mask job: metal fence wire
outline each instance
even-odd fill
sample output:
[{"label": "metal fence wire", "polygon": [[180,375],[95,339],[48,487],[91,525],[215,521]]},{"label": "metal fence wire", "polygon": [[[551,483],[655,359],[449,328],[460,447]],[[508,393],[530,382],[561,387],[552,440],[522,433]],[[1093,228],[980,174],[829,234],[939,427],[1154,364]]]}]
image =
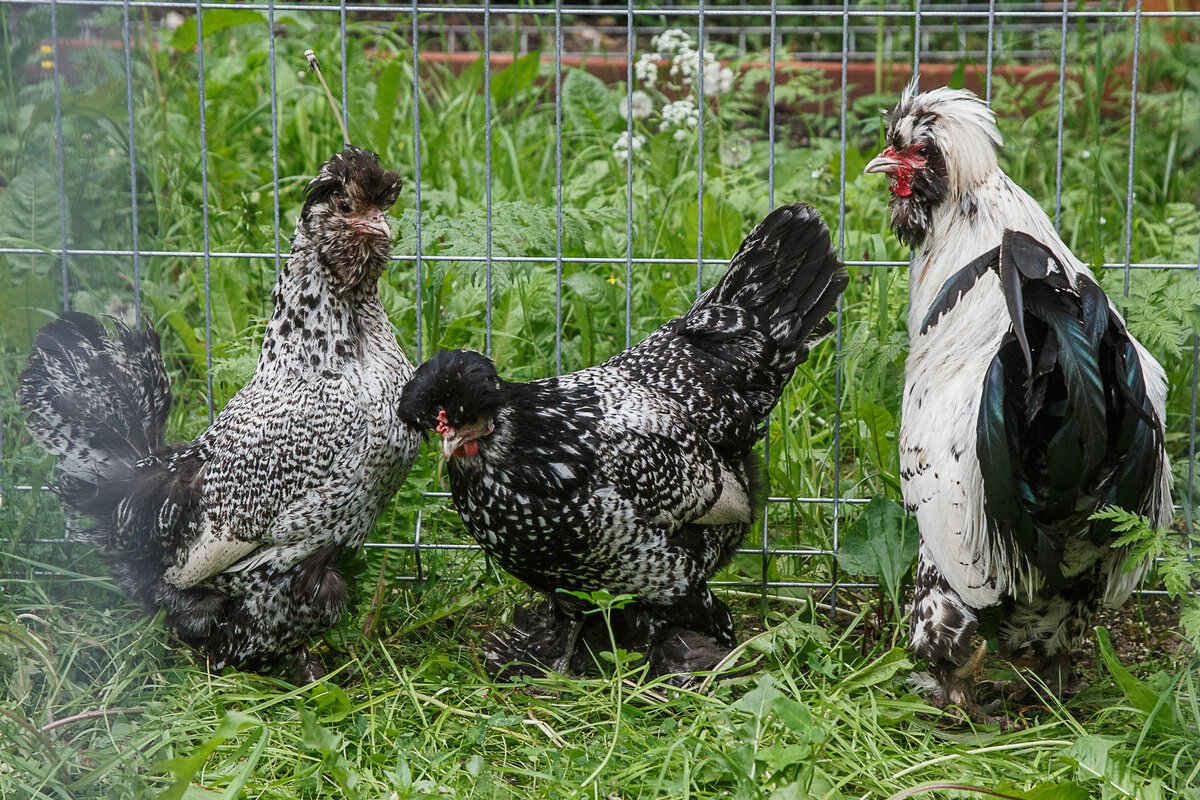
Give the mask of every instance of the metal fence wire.
[{"label": "metal fence wire", "polygon": [[[28,0],[9,4],[6,26],[22,14],[49,12],[40,65],[52,76],[57,190],[59,229],[56,243],[0,240],[0,256],[55,256],[61,276],[61,309],[69,310],[79,285],[77,262],[132,271],[131,298],[137,319],[142,315],[144,266],[152,259],[195,259],[203,264],[205,403],[210,421],[214,413],[213,291],[213,265],[220,260],[263,259],[278,268],[287,251],[281,240],[293,223],[280,207],[280,173],[280,70],[296,71],[298,64],[277,62],[276,43],[288,31],[279,19],[300,11],[310,21],[305,37],[337,46],[319,55],[331,74],[340,72],[341,113],[351,122],[350,83],[371,78],[347,49],[371,45],[352,33],[355,21],[381,20],[406,37],[411,51],[412,150],[415,221],[411,251],[393,253],[396,269],[415,269],[416,321],[413,340],[400,342],[416,363],[431,354],[422,336],[428,276],[442,262],[482,264],[485,286],[484,325],[480,341],[460,342],[491,353],[494,345],[493,282],[497,265],[522,264],[553,275],[555,290],[555,368],[563,371],[564,264],[604,264],[624,274],[624,345],[634,342],[634,276],[651,264],[695,272],[695,290],[725,259],[705,257],[706,113],[696,119],[696,257],[664,258],[636,251],[634,231],[635,158],[623,159],[626,211],[613,251],[571,256],[564,248],[564,80],[569,68],[588,60],[604,64],[612,80],[624,83],[627,147],[634,141],[635,63],[655,35],[680,27],[693,37],[701,65],[706,50],[718,49],[722,56],[758,54],[766,67],[767,173],[762,192],[776,206],[776,143],[789,132],[778,130],[777,91],[786,81],[784,62],[823,62],[833,81],[834,105],[823,112],[836,117],[837,171],[836,252],[850,266],[902,270],[907,261],[866,259],[847,251],[847,144],[855,86],[851,67],[908,63],[914,71],[937,64],[969,63],[985,97],[991,100],[1000,63],[1044,65],[1047,103],[1057,103],[1053,216],[1059,225],[1063,210],[1065,117],[1069,34],[1085,30],[1132,31],[1132,53],[1119,77],[1128,86],[1129,152],[1125,182],[1124,258],[1101,266],[1124,271],[1127,297],[1131,270],[1193,270],[1200,280],[1200,242],[1196,260],[1152,263],[1133,261],[1135,162],[1139,125],[1139,76],[1146,30],[1174,21],[1200,18],[1200,10],[1144,8],[1142,0],[1122,4],[1049,2],[889,3],[794,4],[785,2],[624,5],[503,5],[498,3],[172,2],[153,0]],[[210,193],[221,172],[210,153],[205,54],[207,12],[257,12],[265,24],[250,27],[268,41],[265,78],[269,81],[271,180],[274,237],[253,253],[213,248]],[[193,26],[196,42],[198,151],[178,154],[199,161],[202,225],[190,247],[143,249],[139,150],[145,131],[134,131],[137,106],[148,99],[133,64],[138,41],[148,41],[145,27]],[[482,255],[437,254],[423,229],[423,192],[440,189],[422,176],[422,93],[428,90],[424,60],[429,53],[456,55],[466,51],[480,58],[484,112],[484,241]],[[66,169],[76,155],[64,138],[64,113],[76,102],[63,50],[91,44],[122,49],[125,137],[128,144],[129,246],[93,247],[68,227]],[[492,162],[507,121],[494,113],[492,82],[507,60],[531,52],[541,52],[545,79],[553,85],[555,136],[553,195],[540,200],[553,211],[557,227],[553,256],[496,255]],[[835,371],[829,491],[810,496],[775,494],[768,498],[757,542],[750,542],[742,553],[761,556],[762,576],[753,585],[763,592],[839,586],[829,563],[838,550],[847,509],[870,499],[847,491],[836,465],[842,464],[843,373]],[[828,540],[820,546],[797,546],[773,541],[770,509],[782,503],[828,507]],[[422,578],[422,554],[478,549],[469,541],[429,541],[427,508],[416,512],[413,529],[367,547],[408,551],[413,557],[410,581]],[[1191,418],[1187,427],[1187,496],[1176,498],[1182,509],[1190,509],[1195,458],[1196,340],[1192,338],[1190,386],[1172,386],[1171,392],[1191,392]],[[700,110],[713,90],[701,68],[694,88]],[[840,302],[833,346],[842,359],[845,326]],[[0,399],[9,420],[16,419],[15,398],[8,389]],[[13,449],[11,425],[0,428],[0,454]],[[789,571],[772,573],[770,563],[788,556]],[[64,9],[71,9],[71,29],[63,30]],[[889,91],[894,99],[903,81],[892,80]],[[48,530],[40,542],[63,542]],[[805,567],[815,559],[826,566],[815,570]],[[17,487],[29,491],[32,479]]]}]

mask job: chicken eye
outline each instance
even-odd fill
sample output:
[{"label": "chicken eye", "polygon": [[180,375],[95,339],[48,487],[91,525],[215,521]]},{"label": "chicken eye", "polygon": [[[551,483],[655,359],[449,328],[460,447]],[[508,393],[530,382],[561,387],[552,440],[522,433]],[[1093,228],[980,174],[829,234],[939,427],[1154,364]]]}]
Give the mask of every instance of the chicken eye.
[{"label": "chicken eye", "polygon": [[917,156],[924,158],[928,155],[928,147],[923,144],[916,148],[915,152]]},{"label": "chicken eye", "polygon": [[350,213],[352,210],[352,206],[348,201],[344,199],[340,199],[338,202],[338,208],[341,213],[346,214]]}]

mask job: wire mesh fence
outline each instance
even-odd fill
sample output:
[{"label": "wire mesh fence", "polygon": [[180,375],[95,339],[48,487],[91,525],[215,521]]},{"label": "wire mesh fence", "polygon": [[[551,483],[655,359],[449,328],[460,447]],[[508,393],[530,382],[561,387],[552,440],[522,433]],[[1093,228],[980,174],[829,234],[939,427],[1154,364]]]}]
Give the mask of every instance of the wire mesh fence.
[{"label": "wire mesh fence", "polygon": [[[862,111],[891,104],[912,71],[921,71],[925,87],[962,81],[990,100],[1003,91],[1011,113],[1037,112],[1043,137],[1023,171],[1052,194],[1055,224],[1084,224],[1074,159],[1093,159],[1070,126],[1088,113],[1093,126],[1117,125],[1126,153],[1105,160],[1090,212],[1092,265],[1120,275],[1128,299],[1135,271],[1200,280],[1200,237],[1180,215],[1178,233],[1191,247],[1140,247],[1145,231],[1177,221],[1158,217],[1189,202],[1171,176],[1189,156],[1185,115],[1173,137],[1156,131],[1148,147],[1170,146],[1164,174],[1145,180],[1146,134],[1165,118],[1160,94],[1185,91],[1159,59],[1200,31],[1200,9],[1102,3],[947,3],[877,4],[703,3],[659,7],[471,4],[136,2],[132,0],[36,0],[8,5],[3,24],[17,45],[8,47],[8,206],[35,204],[36,230],[7,231],[0,247],[12,283],[27,296],[4,307],[45,322],[46,282],[53,263],[55,306],[154,318],[185,342],[181,408],[210,421],[222,402],[224,378],[253,356],[254,320],[228,303],[230,292],[252,292],[263,317],[305,176],[338,147],[331,133],[295,133],[294,117],[322,115],[295,51],[313,47],[330,73],[340,73],[341,113],[360,142],[400,160],[410,182],[387,292],[402,344],[416,362],[442,344],[509,354],[521,328],[509,295],[530,290],[519,311],[541,304],[552,334],[518,352],[536,353],[534,363],[510,363],[524,379],[578,368],[637,341],[710,284],[732,250],[720,230],[750,230],[725,196],[757,192],[757,210],[811,197],[802,167],[820,152],[825,164],[808,175],[844,262],[877,284],[881,315],[903,300],[905,256],[878,229],[854,230],[866,204],[855,189],[859,148],[879,139],[877,118]],[[764,451],[774,479],[756,539],[742,548],[741,574],[719,582],[769,593],[836,586],[835,557],[852,510],[891,488],[883,454],[869,464],[864,441],[886,448],[895,426],[878,428],[856,388],[859,375],[846,365],[872,347],[885,348],[886,322],[863,342],[841,303],[825,360],[795,380],[830,379],[820,391],[795,389],[777,413]],[[431,481],[391,538],[366,545],[411,556],[404,579],[422,580],[425,560],[477,549],[442,523],[447,494]],[[1189,526],[1195,460],[1196,338],[1185,336],[1172,377],[1174,447],[1187,473],[1177,500]],[[673,128],[661,109],[656,130],[639,107],[651,82],[679,78],[662,37],[675,30],[688,38],[693,70],[661,93],[667,106],[687,93],[697,111]],[[13,388],[27,336],[10,335],[0,404],[0,454],[27,450]],[[249,177],[232,168],[245,127],[252,127],[266,159]],[[9,488],[29,493],[40,479],[31,458],[10,460]],[[465,206],[477,223],[454,248],[453,193],[476,198]],[[472,294],[471,324],[443,318],[455,287]],[[662,172],[644,148],[677,149],[672,186],[655,185]],[[475,137],[456,172],[441,157],[461,127]],[[256,42],[241,61],[254,94],[239,97],[237,36]],[[13,173],[35,162],[38,147],[45,156],[37,190]],[[825,431],[792,435],[797,413],[818,417]],[[533,238],[537,224],[551,232],[539,248],[514,246],[513,233]],[[658,246],[666,220],[684,229],[674,249]],[[514,146],[530,123],[542,127],[541,147]],[[601,295],[620,319],[587,320]],[[603,136],[581,133],[586,115],[605,118]],[[170,151],[174,125],[195,147]],[[171,87],[196,94],[170,110]],[[29,541],[63,542],[63,535],[48,529]],[[587,251],[569,232],[581,227],[591,232]],[[592,96],[614,102],[612,108],[586,107]],[[76,120],[89,112],[103,122],[89,128]],[[590,205],[588,181],[607,202]],[[817,465],[796,477],[797,459]],[[237,341],[223,339],[231,330],[251,330]],[[197,421],[175,420],[195,434]],[[187,205],[182,223],[169,216]]]}]

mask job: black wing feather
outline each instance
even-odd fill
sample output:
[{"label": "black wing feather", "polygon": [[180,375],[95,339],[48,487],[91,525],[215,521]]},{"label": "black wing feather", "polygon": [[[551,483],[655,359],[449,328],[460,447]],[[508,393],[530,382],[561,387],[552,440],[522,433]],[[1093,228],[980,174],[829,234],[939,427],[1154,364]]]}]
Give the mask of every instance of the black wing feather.
[{"label": "black wing feather", "polygon": [[1000,248],[997,246],[975,258],[966,266],[957,272],[944,284],[932,303],[920,329],[921,336],[925,334],[936,324],[940,317],[952,310],[960,298],[976,284],[981,276],[988,271],[998,269]]},{"label": "black wing feather", "polygon": [[1061,581],[1063,556],[1069,540],[1083,535],[1099,546],[1111,538],[1111,525],[1088,520],[1096,510],[1112,504],[1143,513],[1148,508],[1157,478],[1162,444],[1161,425],[1146,393],[1141,365],[1129,335],[1099,286],[1087,276],[1078,276],[1074,287],[1049,249],[1026,234],[1006,230],[998,268],[1012,324],[985,376],[977,429],[977,450],[984,481],[986,511],[996,531],[1025,553],[1053,586]]}]

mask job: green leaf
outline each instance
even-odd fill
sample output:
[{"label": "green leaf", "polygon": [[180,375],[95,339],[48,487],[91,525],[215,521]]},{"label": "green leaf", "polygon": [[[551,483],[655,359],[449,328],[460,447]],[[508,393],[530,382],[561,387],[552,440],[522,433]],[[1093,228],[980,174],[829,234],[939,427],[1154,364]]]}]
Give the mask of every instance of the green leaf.
[{"label": "green leaf", "polygon": [[882,474],[887,470],[895,456],[896,448],[888,439],[888,435],[897,429],[895,419],[887,409],[871,401],[863,401],[857,409],[858,418],[867,429],[869,445],[867,454],[874,459]]},{"label": "green leaf", "polygon": [[1169,702],[1169,696],[1161,696],[1135,677],[1121,665],[1112,645],[1108,631],[1102,627],[1095,628],[1098,649],[1105,666],[1123,692],[1130,705],[1149,716],[1152,724],[1159,723],[1174,724],[1173,710]]},{"label": "green leaf", "polygon": [[309,694],[309,699],[319,712],[321,721],[330,724],[342,721],[352,712],[353,705],[345,691],[335,684],[323,682],[316,685]]},{"label": "green leaf", "polygon": [[912,566],[918,551],[918,531],[914,521],[906,515],[900,504],[889,498],[877,496],[869,502],[841,540],[837,557],[840,568],[853,575],[876,578],[891,597],[897,595],[902,580]]},{"label": "green leaf", "polygon": [[602,303],[609,293],[609,284],[602,278],[590,272],[577,272],[564,277],[564,284],[586,302],[593,305]]},{"label": "green leaf", "polygon": [[1072,781],[1045,783],[1040,784],[1029,790],[1021,793],[1026,800],[1087,800],[1089,796],[1087,789]]},{"label": "green leaf", "polygon": [[217,747],[243,730],[256,727],[262,727],[263,722],[249,715],[232,711],[226,713],[213,735],[190,756],[174,758],[160,762],[156,765],[157,769],[171,773],[174,778],[172,785],[158,795],[158,800],[182,800],[185,796],[196,796],[194,793],[190,795],[192,778],[203,765],[209,756]]},{"label": "green leaf", "polygon": [[402,67],[400,62],[394,61],[385,66],[376,78],[376,93],[374,107],[376,118],[372,139],[373,149],[380,154],[385,152],[390,138],[400,90]]},{"label": "green leaf", "polygon": [[315,749],[323,754],[334,754],[340,752],[344,743],[344,737],[342,733],[334,731],[320,724],[316,713],[304,706],[300,706],[299,710],[301,722],[301,743],[305,746]]},{"label": "green leaf", "polygon": [[617,94],[599,78],[582,69],[567,69],[562,85],[563,111],[565,122],[572,127],[605,130],[615,129],[621,121]]},{"label": "green leaf", "polygon": [[491,94],[497,104],[504,103],[508,101],[519,92],[533,86],[537,78],[541,54],[540,51],[533,51],[518,58],[508,67],[499,72],[492,75],[491,82]]},{"label": "green leaf", "polygon": [[196,336],[195,331],[182,312],[178,310],[172,310],[165,315],[165,319],[168,325],[176,334],[184,345],[192,359],[198,371],[202,373],[206,370],[207,358],[204,340]]},{"label": "green leaf", "polygon": [[[86,92],[81,93],[65,91],[60,95],[61,109],[64,117],[73,115],[97,117],[108,120],[114,125],[123,127],[126,123],[126,88],[123,80],[104,83]],[[35,106],[25,130],[30,130],[34,125],[55,120],[56,110],[53,96],[43,100]]]},{"label": "green leaf", "polygon": [[799,736],[802,742],[819,744],[825,741],[826,733],[821,724],[821,720],[814,715],[808,705],[782,695],[773,702],[772,710],[776,716],[786,727]]},{"label": "green leaf", "polygon": [[808,781],[802,779],[778,788],[769,796],[769,800],[809,800],[814,796],[809,793],[807,786]]},{"label": "green leaf", "polygon": [[0,237],[34,242],[43,247],[61,247],[61,231],[56,176],[38,164],[30,164],[10,179],[7,187],[0,195]]},{"label": "green leaf", "polygon": [[841,680],[841,687],[846,688],[866,688],[889,680],[898,672],[912,667],[912,663],[909,659],[906,651],[902,648],[894,648],[878,659],[848,675]]},{"label": "green leaf", "polygon": [[524,716],[502,712],[498,712],[487,719],[487,726],[494,728],[506,728],[522,724],[525,718]]},{"label": "green leaf", "polygon": [[1097,735],[1084,735],[1062,752],[1061,756],[1072,762],[1083,771],[1086,776],[1094,777],[1102,776],[1107,765],[1108,753],[1114,743],[1112,739]]},{"label": "green leaf", "polygon": [[761,677],[757,682],[755,688],[743,696],[731,706],[732,709],[749,713],[754,720],[761,721],[767,717],[777,700],[783,697],[782,693],[773,677],[768,674]]},{"label": "green leaf", "polygon": [[[239,25],[254,23],[265,23],[266,19],[263,14],[257,11],[245,9],[210,9],[202,13],[201,22],[203,33],[206,38],[222,30]],[[187,19],[173,34],[170,41],[171,48],[188,51],[195,47],[197,42],[197,31],[194,19]]]}]

